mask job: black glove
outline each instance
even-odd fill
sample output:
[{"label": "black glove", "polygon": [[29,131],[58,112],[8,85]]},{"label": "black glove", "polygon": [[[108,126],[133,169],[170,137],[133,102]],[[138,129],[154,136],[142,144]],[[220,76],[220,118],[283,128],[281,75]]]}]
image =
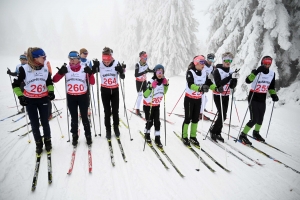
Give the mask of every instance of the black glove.
[{"label": "black glove", "polygon": [[50,100],[51,101],[55,99],[55,95],[54,92],[50,91],[49,93],[48,91],[48,97]]},{"label": "black glove", "polygon": [[121,65],[120,64],[119,62],[118,64],[115,68],[115,70],[121,74],[123,73],[123,69]]},{"label": "black glove", "polygon": [[126,64],[122,63],[122,67],[123,69],[126,68]]},{"label": "black glove", "polygon": [[8,69],[7,72],[8,75],[12,75],[10,74],[12,73],[10,69]]},{"label": "black glove", "polygon": [[19,101],[20,105],[25,106],[27,105],[26,97],[24,96],[19,96],[18,99],[19,97]]},{"label": "black glove", "polygon": [[58,74],[63,75],[65,75],[68,71],[67,66],[66,68],[66,64],[65,64],[59,69],[57,66],[58,72]]},{"label": "black glove", "polygon": [[120,76],[121,79],[125,79],[125,74],[123,73],[121,73]]},{"label": "black glove", "polygon": [[154,71],[148,68],[144,71],[145,74],[149,72],[153,72]]},{"label": "black glove", "polygon": [[233,89],[236,87],[237,83],[237,79],[232,79],[230,82],[229,86],[232,90]]},{"label": "black glove", "polygon": [[209,86],[207,85],[201,85],[203,86],[199,87],[198,92],[204,92],[202,93],[208,92],[209,88]]},{"label": "black glove", "polygon": [[84,72],[90,75],[94,73],[93,72],[92,69],[88,66],[87,65],[84,69]]},{"label": "black glove", "polygon": [[262,65],[259,67],[254,71],[252,72],[256,75],[261,72],[266,73],[268,72],[268,68],[267,68],[263,65]]},{"label": "black glove", "polygon": [[96,59],[97,60],[93,60],[93,64],[92,69],[93,73],[95,73],[99,72],[99,70],[100,62]]},{"label": "black glove", "polygon": [[271,97],[274,102],[277,102],[279,99],[277,95],[278,94],[271,94]]},{"label": "black glove", "polygon": [[216,87],[216,91],[220,93],[224,92],[223,86],[221,86],[217,88]]}]

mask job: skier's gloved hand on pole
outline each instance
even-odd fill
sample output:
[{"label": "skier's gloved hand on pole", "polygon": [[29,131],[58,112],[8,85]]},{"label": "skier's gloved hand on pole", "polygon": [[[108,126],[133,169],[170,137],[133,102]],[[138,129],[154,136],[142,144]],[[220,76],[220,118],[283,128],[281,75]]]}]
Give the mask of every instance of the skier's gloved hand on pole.
[{"label": "skier's gloved hand on pole", "polygon": [[94,74],[93,73],[93,70],[88,66],[87,65],[84,69],[84,72],[90,75]]},{"label": "skier's gloved hand on pole", "polygon": [[20,105],[25,106],[27,105],[27,102],[25,96],[24,97],[23,95],[18,97],[19,99],[19,101]]},{"label": "skier's gloved hand on pole", "polygon": [[240,76],[241,75],[237,72],[233,72],[232,75],[232,79],[238,79]]},{"label": "skier's gloved hand on pole", "polygon": [[168,80],[165,78],[164,77],[162,83],[164,86],[168,86],[169,84]]},{"label": "skier's gloved hand on pole", "polygon": [[98,72],[99,72],[99,70],[100,62],[96,59],[92,61],[94,62],[93,63],[92,70],[94,74]]},{"label": "skier's gloved hand on pole", "polygon": [[279,99],[277,95],[278,94],[271,94],[272,101],[277,102]]},{"label": "skier's gloved hand on pole", "polygon": [[232,90],[233,89],[236,87],[237,83],[237,79],[232,79],[230,82],[229,86]]},{"label": "skier's gloved hand on pole", "polygon": [[58,74],[63,75],[65,75],[68,71],[67,66],[66,68],[66,64],[65,64],[60,68],[57,67],[58,71]]},{"label": "skier's gloved hand on pole", "polygon": [[12,73],[10,69],[8,69],[7,72],[8,75],[12,75],[10,74]]},{"label": "skier's gloved hand on pole", "polygon": [[216,92],[222,93],[223,92],[224,92],[223,86],[218,87],[216,88]]},{"label": "skier's gloved hand on pole", "polygon": [[207,85],[201,85],[203,86],[199,87],[198,92],[204,92],[202,93],[208,92],[209,88],[209,86]]},{"label": "skier's gloved hand on pole", "polygon": [[55,99],[55,95],[53,91],[49,91],[48,93],[48,97],[50,100],[51,101]]},{"label": "skier's gloved hand on pole", "polygon": [[253,74],[256,75],[261,72],[265,73],[268,72],[268,68],[267,68],[263,65],[262,65],[255,70],[253,70]]},{"label": "skier's gloved hand on pole", "polygon": [[154,80],[151,85],[151,86],[154,90],[156,88],[158,83],[157,80]]},{"label": "skier's gloved hand on pole", "polygon": [[123,69],[121,65],[120,64],[119,62],[115,68],[115,70],[121,74],[123,73]]}]

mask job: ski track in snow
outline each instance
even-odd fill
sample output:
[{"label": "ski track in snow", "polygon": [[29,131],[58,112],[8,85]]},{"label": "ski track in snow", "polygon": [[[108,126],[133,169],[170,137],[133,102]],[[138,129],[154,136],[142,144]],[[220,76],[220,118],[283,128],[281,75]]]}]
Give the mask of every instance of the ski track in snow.
[{"label": "ski track in snow", "polygon": [[[300,199],[300,175],[278,163],[251,149],[239,143],[235,143],[231,138],[227,141],[227,136],[222,134],[226,141],[252,158],[264,164],[264,166],[259,166],[224,144],[230,151],[255,166],[250,167],[231,155],[227,152],[227,165],[231,172],[226,172],[213,162],[202,152],[195,148],[200,155],[216,172],[212,173],[201,163],[199,172],[195,171],[199,166],[199,159],[174,135],[173,130],[180,134],[183,118],[167,114],[167,119],[175,123],[174,125],[167,124],[167,146],[165,146],[165,138],[164,123],[161,121],[161,138],[165,151],[176,166],[185,177],[181,178],[166,158],[154,145],[161,157],[170,169],[166,170],[146,143],[144,152],[143,150],[144,140],[138,131],[144,130],[145,122],[134,115],[129,120],[133,141],[130,141],[128,130],[121,124],[121,140],[128,163],[124,162],[117,142],[113,132],[112,141],[115,163],[115,168],[111,163],[107,141],[105,137],[104,120],[104,114],[101,100],[101,123],[102,136],[94,137],[94,130],[92,126],[93,143],[92,148],[92,173],[88,173],[88,158],[86,141],[82,124],[80,126],[81,132],[72,174],[67,174],[70,164],[73,147],[68,141],[67,124],[67,117],[64,100],[55,102],[58,109],[63,108],[62,113],[63,118],[58,118],[65,138],[61,138],[59,126],[56,119],[50,122],[53,148],[52,153],[52,162],[53,182],[49,186],[47,175],[47,157],[44,151],[42,156],[36,190],[31,192],[31,185],[33,176],[35,160],[35,145],[32,133],[30,136],[32,141],[29,145],[27,136],[23,137],[17,136],[28,131],[25,127],[13,133],[7,132],[26,123],[25,118],[15,123],[8,119],[0,123],[2,131],[0,135],[0,168],[2,172],[0,176],[0,199],[143,199]],[[254,146],[300,172],[300,141],[298,116],[300,111],[299,107],[289,104],[282,107],[275,106],[269,132],[266,141],[272,145],[291,155],[287,155],[251,139]],[[0,108],[1,112],[0,119],[16,112],[17,108],[6,108],[14,105],[10,83],[7,76],[3,74],[0,82],[4,90],[0,94],[1,103]],[[170,86],[166,98],[166,112],[171,111],[185,88],[185,76],[170,77]],[[208,140],[203,140],[203,136],[197,135],[198,139],[203,148],[222,165],[226,166],[225,152]],[[126,103],[128,109],[132,108],[137,96],[133,71],[128,70],[125,81]],[[260,134],[265,137],[269,121],[272,104],[267,104],[266,113]],[[240,120],[243,119],[248,103],[244,101],[236,101]],[[64,80],[55,85],[55,89],[60,90],[55,92],[57,98],[64,98]],[[211,122],[199,121],[198,131],[208,130]],[[173,112],[178,113],[183,113],[183,96]],[[125,123],[123,100],[120,93],[120,116]],[[239,124],[233,104],[232,123]],[[209,100],[206,106],[207,110],[211,111],[211,93],[207,93]],[[230,134],[236,137],[240,128],[231,128]],[[99,133],[98,114],[95,118],[97,135]],[[163,101],[161,107],[161,118],[163,115]],[[223,132],[228,132],[228,127],[224,126]],[[153,127],[150,135],[154,139]],[[249,112],[244,123],[249,120]],[[208,117],[214,117],[208,113]],[[128,117],[132,115],[128,112]]]}]

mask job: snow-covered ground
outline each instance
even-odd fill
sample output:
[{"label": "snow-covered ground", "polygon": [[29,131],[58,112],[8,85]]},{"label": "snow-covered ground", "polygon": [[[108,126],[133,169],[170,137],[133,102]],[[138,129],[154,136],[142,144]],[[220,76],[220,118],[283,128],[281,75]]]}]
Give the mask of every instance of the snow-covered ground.
[{"label": "snow-covered ground", "polygon": [[[183,119],[173,115],[166,117],[175,125],[167,124],[165,141],[164,123],[162,123],[161,135],[165,150],[176,166],[186,177],[181,178],[165,157],[159,152],[162,158],[169,168],[167,171],[148,146],[143,150],[144,141],[137,130],[144,130],[144,121],[128,112],[130,131],[133,141],[130,141],[129,130],[121,126],[121,139],[128,162],[123,161],[116,139],[112,138],[116,166],[112,168],[103,122],[103,108],[101,103],[101,135],[93,138],[92,154],[93,158],[93,172],[88,174],[88,156],[84,135],[82,130],[79,140],[73,172],[71,175],[67,175],[71,160],[72,146],[68,141],[67,120],[65,101],[55,101],[56,106],[63,109],[62,118],[58,118],[63,131],[64,138],[61,138],[60,130],[56,119],[50,121],[53,148],[52,153],[53,183],[49,186],[47,176],[46,152],[42,156],[36,192],[31,192],[31,185],[33,176],[35,160],[35,145],[32,135],[30,135],[32,142],[28,144],[28,138],[17,136],[26,132],[26,127],[14,133],[7,132],[26,123],[25,118],[16,123],[12,122],[17,116],[1,122],[0,147],[0,199],[127,199],[269,199],[300,199],[300,175],[288,168],[245,146],[230,139],[226,141],[245,154],[265,165],[259,166],[228,146],[224,145],[235,154],[254,166],[250,167],[215,145],[198,134],[198,138],[204,150],[225,166],[227,165],[231,172],[227,173],[201,152],[203,158],[216,172],[212,173],[201,162],[199,172],[194,169],[199,168],[199,161],[182,143],[174,134],[173,130],[180,134]],[[267,140],[265,141],[292,156],[287,155],[251,139],[253,145],[276,159],[300,172],[300,137],[299,133],[300,127],[299,120],[300,106],[291,101],[282,106],[275,106]],[[5,72],[7,67],[14,68],[18,60],[14,58],[1,58],[3,65],[0,80],[0,119],[15,113],[17,109],[7,107],[15,105],[9,79]],[[170,86],[165,101],[166,111],[170,112],[185,89],[185,76],[170,77]],[[133,71],[127,71],[125,82],[125,97],[126,107],[132,109],[137,96]],[[247,107],[247,101],[236,101],[239,117],[239,121],[233,103],[232,124],[240,125],[244,117]],[[266,135],[272,107],[272,103],[268,103],[266,113],[261,131],[262,137]],[[63,81],[55,85],[55,93],[57,98],[65,97]],[[198,130],[204,134],[208,130],[210,122],[199,122]],[[123,99],[120,92],[120,117],[125,122]],[[183,96],[173,112],[183,114]],[[95,118],[97,135],[100,131],[98,110]],[[209,112],[212,108],[211,93],[208,93],[209,101],[206,108]],[[62,66],[62,62],[51,61],[54,73],[56,66]],[[237,136],[239,128],[231,128],[230,134]],[[161,108],[161,117],[163,117],[164,105],[162,101]],[[224,132],[228,132],[228,127],[224,126]],[[245,122],[250,118],[248,113]],[[152,130],[151,136],[155,137]],[[212,114],[207,115],[213,118]]]}]

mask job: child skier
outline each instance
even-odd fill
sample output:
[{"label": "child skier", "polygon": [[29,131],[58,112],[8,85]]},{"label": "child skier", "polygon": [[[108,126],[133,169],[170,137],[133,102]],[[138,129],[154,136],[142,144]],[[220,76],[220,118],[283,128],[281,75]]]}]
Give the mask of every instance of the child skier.
[{"label": "child skier", "polygon": [[[18,97],[21,105],[26,106],[26,110],[28,114],[31,123],[32,131],[35,140],[36,146],[36,151],[37,155],[41,155],[43,148],[43,141],[40,132],[39,128],[40,124],[39,121],[39,117],[43,128],[45,148],[47,152],[50,152],[52,148],[51,139],[51,133],[48,118],[48,107],[49,99],[52,100],[55,98],[53,85],[50,74],[48,70],[45,52],[40,48],[34,47],[36,48],[28,48],[27,54],[28,64],[19,67],[19,71],[18,78],[14,80],[12,85],[15,93]],[[23,93],[20,87],[23,81],[25,84]]]},{"label": "child skier", "polygon": [[[229,52],[225,52],[227,53],[222,54],[222,58],[223,64],[217,64],[216,68],[213,73],[214,81],[218,89],[219,90],[213,92],[214,96],[214,100],[218,113],[217,119],[214,124],[212,128],[210,130],[211,138],[216,141],[217,140],[221,140],[219,141],[224,142],[224,140],[221,135],[221,132],[223,127],[223,123],[222,119],[226,120],[226,115],[227,113],[229,100],[230,90],[229,88],[233,89],[236,87],[237,83],[237,79],[240,75],[236,72],[233,72],[233,71],[230,67],[233,58],[233,54]],[[222,110],[223,112],[223,119],[222,116]]]},{"label": "child skier", "polygon": [[80,61],[80,57],[77,51],[71,51],[68,56],[69,60],[69,65],[63,65],[58,71],[53,78],[54,83],[58,82],[61,78],[65,76],[67,92],[67,102],[68,108],[70,112],[71,118],[71,130],[73,141],[72,139],[72,144],[75,148],[78,143],[78,106],[81,114],[82,123],[85,131],[86,142],[89,147],[92,143],[92,140],[90,127],[90,123],[88,119],[89,95],[89,84],[94,84],[95,82],[94,76],[90,67],[86,66]]},{"label": "child skier", "polygon": [[275,72],[269,69],[272,63],[272,58],[269,56],[264,56],[261,62],[261,66],[256,69],[252,70],[252,72],[246,79],[246,83],[251,83],[251,89],[248,96],[249,107],[250,115],[250,119],[244,128],[239,138],[243,143],[251,145],[253,144],[248,140],[247,135],[251,129],[255,124],[255,128],[253,131],[253,136],[257,141],[265,142],[265,139],[261,137],[259,133],[263,120],[265,112],[266,106],[266,95],[268,91],[271,96],[272,100],[275,102],[279,100],[275,90]]},{"label": "child skier", "polygon": [[135,106],[136,112],[137,115],[142,116],[140,112],[140,104],[142,100],[143,96],[143,92],[145,92],[147,88],[147,78],[146,74],[149,72],[153,72],[153,70],[149,69],[149,67],[147,63],[147,59],[148,57],[145,51],[143,51],[139,53],[140,60],[135,66],[136,87],[137,93],[138,91],[138,96],[137,101]]},{"label": "child skier", "polygon": [[[197,135],[197,129],[201,104],[201,96],[205,93],[210,89],[214,91],[216,86],[212,83],[212,81],[208,78],[206,73],[201,71],[204,69],[205,60],[204,56],[201,55],[194,57],[193,62],[191,62],[188,68],[186,75],[186,82],[187,80],[186,88],[186,92],[184,101],[185,117],[182,127],[182,140],[185,145],[190,146],[190,142],[195,146],[199,147],[200,145],[196,137]],[[190,139],[188,139],[188,127],[191,121]]]},{"label": "child skier", "polygon": [[145,113],[145,117],[147,121],[144,133],[145,131],[145,139],[147,143],[151,143],[150,132],[150,130],[154,123],[155,133],[155,143],[159,148],[163,148],[163,146],[160,140],[160,103],[166,93],[167,93],[169,84],[168,85],[168,81],[164,76],[164,68],[161,64],[157,64],[153,70],[154,71],[154,75],[150,80],[148,83],[147,90],[143,93],[144,97],[143,105],[143,109]]}]

